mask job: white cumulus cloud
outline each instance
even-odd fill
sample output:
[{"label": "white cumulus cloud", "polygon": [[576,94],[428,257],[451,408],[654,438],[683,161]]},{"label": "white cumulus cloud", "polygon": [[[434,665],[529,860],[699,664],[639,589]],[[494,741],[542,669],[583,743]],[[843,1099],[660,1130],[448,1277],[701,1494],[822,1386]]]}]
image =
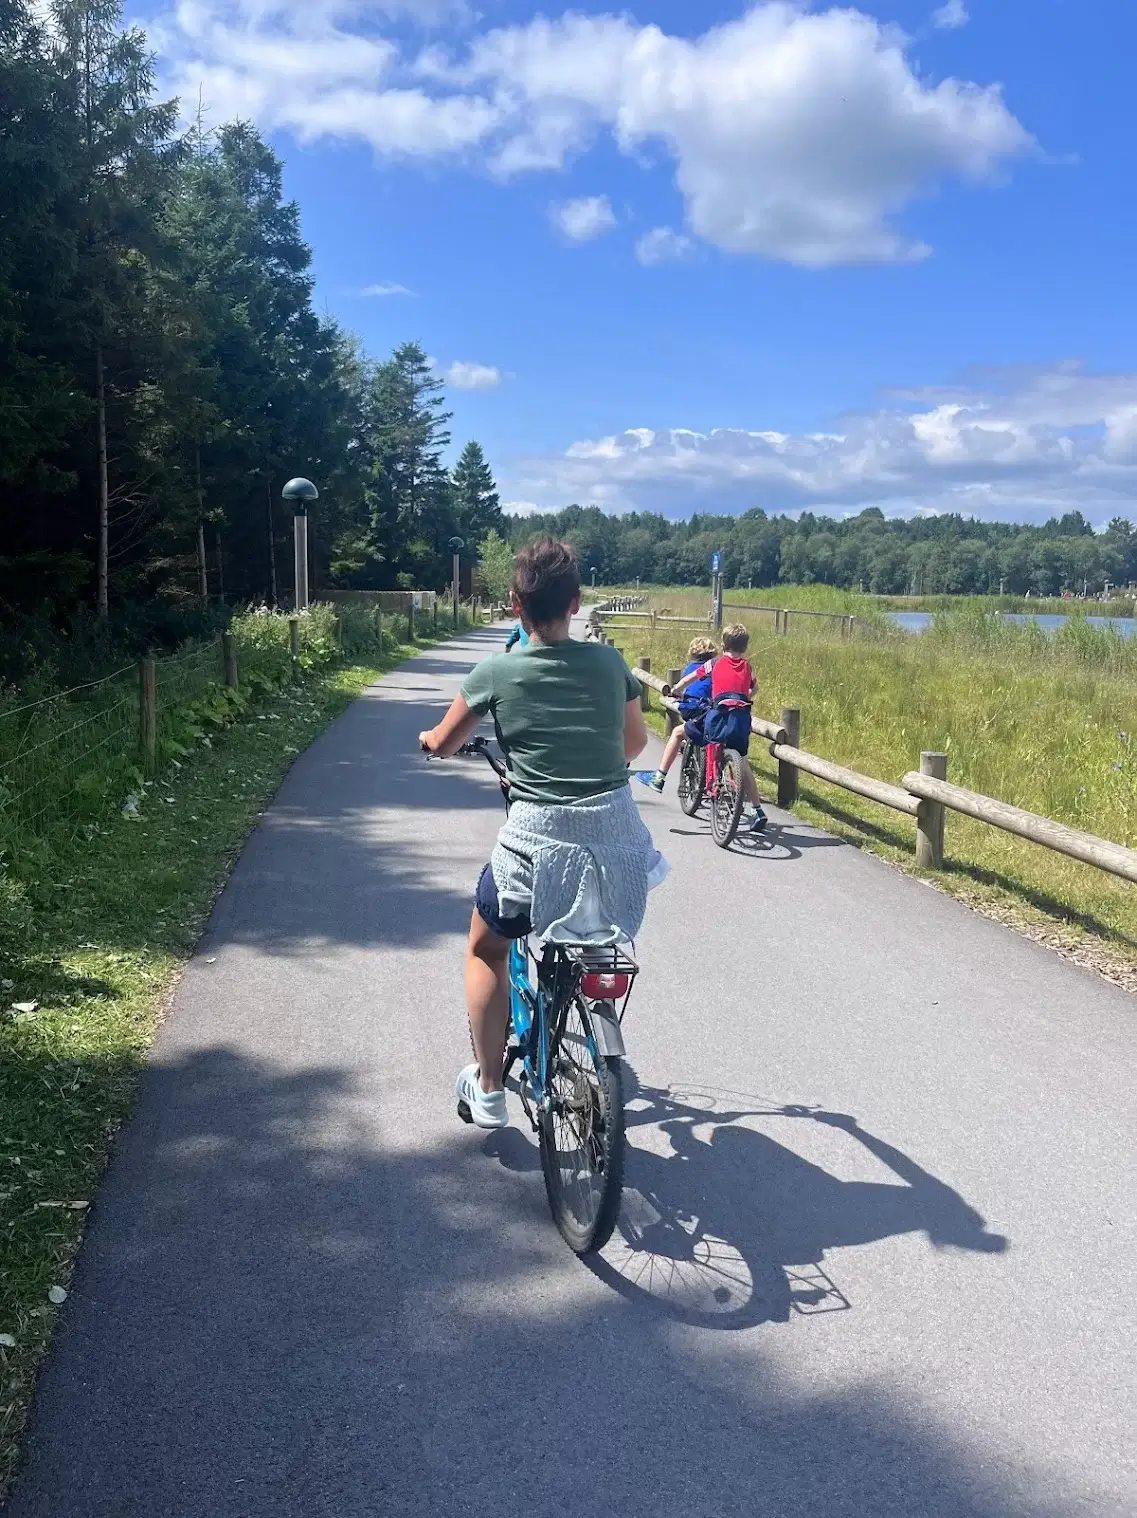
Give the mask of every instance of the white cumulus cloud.
[{"label": "white cumulus cloud", "polygon": [[364,287],[360,293],[365,298],[383,298],[411,296],[414,292],[404,285],[393,282],[379,282]]},{"label": "white cumulus cloud", "polygon": [[693,244],[690,238],[667,227],[659,227],[650,231],[640,238],[636,245],[636,256],[639,262],[645,265],[653,265],[668,262],[681,261],[691,256]]},{"label": "white cumulus cloud", "polygon": [[568,201],[550,208],[550,215],[556,227],[572,242],[590,241],[615,227],[617,220],[607,196],[600,195]]},{"label": "white cumulus cloud", "polygon": [[457,389],[468,390],[487,390],[499,387],[503,379],[501,371],[496,367],[475,362],[454,361],[445,371],[445,377],[448,383]]},{"label": "white cumulus cloud", "polygon": [[727,23],[684,37],[622,15],[576,13],[481,30],[473,19],[461,46],[419,48],[399,39],[376,6],[354,0],[151,0],[150,31],[165,82],[194,102],[200,86],[213,121],[239,114],[306,140],[365,141],[384,159],[449,159],[505,177],[527,172],[559,172],[603,138],[641,165],[668,164],[683,201],[687,231],[722,249],[814,267],[916,259],[929,251],[899,220],[908,206],[948,181],[992,182],[1034,142],[1008,109],[997,86],[927,76],[912,55],[913,43],[900,30],[846,4],[816,10],[797,0],[764,0]]},{"label": "white cumulus cloud", "polygon": [[940,29],[951,30],[963,28],[967,25],[970,18],[964,0],[947,0],[947,2],[935,11],[932,17],[933,25]]},{"label": "white cumulus cloud", "polygon": [[953,511],[993,518],[1039,520],[1076,508],[1098,524],[1137,511],[1137,374],[1095,374],[1072,362],[1051,367],[990,372],[969,385],[889,392],[880,410],[846,418],[832,431],[792,434],[766,428],[698,430],[631,428],[617,434],[575,442],[561,453],[517,460],[502,489],[545,510],[571,503],[596,503],[610,510],[653,510],[680,517],[697,510],[741,511],[758,505],[772,512],[810,509],[842,514],[875,505],[895,514]]}]

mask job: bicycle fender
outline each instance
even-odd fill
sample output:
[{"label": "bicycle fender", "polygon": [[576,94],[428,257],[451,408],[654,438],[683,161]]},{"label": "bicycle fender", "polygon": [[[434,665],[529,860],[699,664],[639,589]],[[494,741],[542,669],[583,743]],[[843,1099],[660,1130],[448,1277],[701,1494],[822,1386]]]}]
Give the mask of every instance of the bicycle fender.
[{"label": "bicycle fender", "polygon": [[589,1009],[593,1032],[599,1052],[606,1057],[622,1059],[626,1058],[626,1051],[622,1031],[616,1015],[615,1003],[609,1001],[589,1002]]}]

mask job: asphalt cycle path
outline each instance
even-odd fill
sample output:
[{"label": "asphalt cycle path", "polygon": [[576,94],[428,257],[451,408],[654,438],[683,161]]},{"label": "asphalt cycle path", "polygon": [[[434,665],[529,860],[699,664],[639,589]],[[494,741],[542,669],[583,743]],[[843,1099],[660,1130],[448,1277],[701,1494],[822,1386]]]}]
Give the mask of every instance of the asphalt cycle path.
[{"label": "asphalt cycle path", "polygon": [[549,1221],[535,1145],[514,1097],[511,1128],[487,1136],[457,1122],[451,1082],[467,1055],[461,969],[473,887],[501,820],[498,786],[484,764],[425,764],[414,738],[442,712],[472,662],[502,644],[490,629],[423,653],[381,681],[299,759],[245,851],[180,987],[98,1201],[60,1333],[43,1377],[12,1518],[465,1518],[601,1518],[1066,1518],[1136,1512],[1135,1020],[1128,996],[873,858],[777,812],[768,838],[724,852],[667,797],[636,797],[674,873],[654,896],[637,950],[643,969],[628,1016],[630,1162],[620,1228],[591,1266],[571,1256]]}]

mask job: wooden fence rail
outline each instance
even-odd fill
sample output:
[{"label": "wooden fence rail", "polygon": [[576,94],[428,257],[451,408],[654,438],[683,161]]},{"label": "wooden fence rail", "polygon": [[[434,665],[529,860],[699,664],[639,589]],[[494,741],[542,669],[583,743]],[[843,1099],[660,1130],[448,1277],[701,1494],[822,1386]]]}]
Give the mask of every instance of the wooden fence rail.
[{"label": "wooden fence rail", "polygon": [[[921,771],[905,773],[900,786],[864,775],[801,749],[797,741],[800,712],[786,710],[780,724],[754,717],[751,726],[755,734],[770,741],[770,753],[779,765],[778,805],[787,808],[797,799],[797,774],[804,773],[916,819],[918,864],[924,868],[942,870],[944,859],[944,814],[950,809],[1137,884],[1137,851],[946,781],[947,755],[930,752],[921,755]],[[669,734],[680,721],[679,708],[668,692],[680,673],[672,669],[666,682],[651,672],[649,661],[642,661],[632,671],[646,693],[649,688],[660,695]]]},{"label": "wooden fence rail", "polygon": [[924,800],[959,812],[1137,884],[1137,851],[986,796],[923,774],[909,772],[903,779],[904,787]]}]

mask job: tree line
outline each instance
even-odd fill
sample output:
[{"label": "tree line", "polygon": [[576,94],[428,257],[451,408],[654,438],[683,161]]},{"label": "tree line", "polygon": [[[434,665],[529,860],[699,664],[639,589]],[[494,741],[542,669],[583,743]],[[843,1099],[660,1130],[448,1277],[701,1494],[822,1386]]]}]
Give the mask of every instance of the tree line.
[{"label": "tree line", "polygon": [[0,471],[4,529],[0,544],[0,616],[89,606],[104,618],[120,603],[199,604],[208,599],[285,599],[292,589],[290,518],[280,488],[294,473],[312,476],[322,496],[311,522],[314,586],[442,586],[448,578],[452,535],[475,544],[502,521],[494,480],[478,444],[470,441],[453,470],[443,464],[451,441],[442,385],[420,346],[406,342],[386,361],[371,361],[347,332],[312,308],[311,253],[301,235],[298,209],[282,197],[282,164],[249,123],[180,128],[177,103],[158,100],[145,35],[123,24],[120,0],[58,0],[35,8],[26,0],[0,0]]},{"label": "tree line", "polygon": [[1100,534],[1075,510],[1037,527],[975,520],[952,514],[891,520],[875,507],[841,520],[805,512],[795,519],[751,509],[740,517],[697,515],[681,522],[642,512],[610,517],[594,507],[573,506],[553,514],[510,518],[509,536],[515,545],[546,533],[571,539],[579,550],[586,583],[594,570],[598,583],[708,584],[712,553],[719,552],[727,587],[817,583],[887,595],[978,594],[1093,595],[1137,581],[1137,533],[1130,522],[1118,517]]}]

